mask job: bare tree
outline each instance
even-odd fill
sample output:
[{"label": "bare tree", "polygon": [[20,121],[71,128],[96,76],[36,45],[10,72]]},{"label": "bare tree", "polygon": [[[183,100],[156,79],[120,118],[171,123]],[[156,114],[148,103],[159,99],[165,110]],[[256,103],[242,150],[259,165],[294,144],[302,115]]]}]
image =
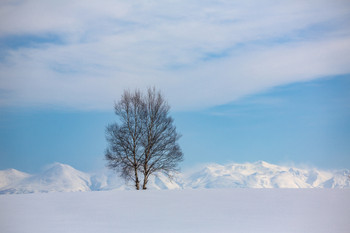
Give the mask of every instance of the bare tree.
[{"label": "bare tree", "polygon": [[142,95],[140,91],[131,92],[125,91],[120,101],[115,106],[115,114],[120,118],[120,123],[115,123],[108,126],[106,131],[108,144],[105,156],[108,161],[108,166],[120,173],[123,178],[134,181],[136,189],[140,190],[140,178],[139,173],[143,178],[143,182],[142,189],[147,189],[147,185],[149,177],[159,172],[165,173],[170,179],[172,173],[178,170],[177,166],[179,162],[183,160],[183,154],[177,141],[181,136],[176,132],[176,128],[173,123],[173,119],[169,115],[170,107],[159,92],[153,88],[149,88],[146,95]]},{"label": "bare tree", "polygon": [[169,115],[170,107],[159,92],[158,92],[153,88],[148,90],[147,95],[145,99],[146,113],[144,122],[145,126],[145,132],[143,136],[142,145],[144,150],[141,169],[143,176],[143,189],[147,189],[147,185],[150,175],[160,172],[165,173],[170,179],[172,172],[177,171],[177,164],[183,160],[183,154],[177,142],[180,136],[176,131],[176,128],[173,123],[173,119]]},{"label": "bare tree", "polygon": [[120,101],[115,104],[115,114],[119,117],[120,123],[115,123],[108,126],[106,130],[106,137],[109,145],[106,151],[105,156],[108,162],[108,167],[114,169],[121,174],[122,177],[126,179],[126,181],[131,180],[135,181],[135,187],[138,191],[140,188],[140,180],[138,174],[142,159],[143,152],[141,142],[144,132],[144,123],[143,123],[145,112],[145,107],[139,90],[132,93],[128,91],[125,91]]}]

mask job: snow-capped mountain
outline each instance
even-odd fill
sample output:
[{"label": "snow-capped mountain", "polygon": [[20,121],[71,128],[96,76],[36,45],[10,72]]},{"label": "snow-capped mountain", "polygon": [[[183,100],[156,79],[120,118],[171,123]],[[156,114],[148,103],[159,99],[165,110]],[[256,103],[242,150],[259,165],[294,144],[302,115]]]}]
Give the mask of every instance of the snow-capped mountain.
[{"label": "snow-capped mountain", "polygon": [[[332,171],[323,171],[315,169],[302,169],[293,167],[273,165],[262,161],[254,163],[246,163],[242,164],[234,163],[226,165],[211,164],[190,172],[177,174],[171,182],[163,173],[149,179],[148,189],[199,189],[222,188],[350,188],[350,170]],[[36,175],[32,175],[11,169],[0,171],[0,194],[22,193],[53,192],[95,191],[116,189],[121,190],[129,190],[134,189],[132,182],[126,184],[124,180],[111,171],[105,170],[96,173],[90,174],[79,171],[68,165],[56,163],[49,166],[42,172]]]},{"label": "snow-capped mountain", "polygon": [[68,165],[57,163],[55,163],[47,167],[43,172],[36,175],[32,175],[26,176],[0,188],[0,193],[24,193],[47,192],[56,192],[54,191],[63,192],[88,191],[90,191],[90,185],[91,187],[90,175],[83,172],[77,170]]},{"label": "snow-capped mountain", "polygon": [[6,170],[0,170],[0,187],[4,187],[9,185],[14,184],[22,180],[31,176],[31,175],[17,170],[15,169],[8,169]]},{"label": "snow-capped mountain", "polygon": [[[89,191],[97,191],[117,189],[118,190],[129,190],[134,189],[132,182],[126,184],[124,180],[111,171],[106,170],[96,173],[90,174],[79,171],[68,165],[59,163],[55,163],[46,167],[43,172],[35,175],[32,175],[18,171],[14,169],[11,169],[0,171],[0,194],[36,193],[41,192],[66,192]],[[170,182],[164,174],[158,174],[157,176],[149,179],[148,188],[151,189],[177,189],[182,188],[175,182]]]},{"label": "snow-capped mountain", "polygon": [[192,173],[186,178],[186,182],[185,188],[267,188],[346,188],[350,187],[349,170],[337,171],[333,172],[327,171],[322,171],[315,169],[303,169],[291,167],[274,165],[263,161],[260,161],[255,163],[236,164],[220,165],[214,164],[208,166],[197,172]]}]

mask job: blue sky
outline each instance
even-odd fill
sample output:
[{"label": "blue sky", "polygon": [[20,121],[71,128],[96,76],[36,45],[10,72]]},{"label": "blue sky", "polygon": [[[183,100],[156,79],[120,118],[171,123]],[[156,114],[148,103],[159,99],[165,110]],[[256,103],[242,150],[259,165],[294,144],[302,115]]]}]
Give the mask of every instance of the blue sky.
[{"label": "blue sky", "polygon": [[[294,164],[300,166],[311,166],[328,169],[350,168],[350,145],[349,141],[350,135],[350,75],[343,75],[277,87],[268,91],[246,97],[231,103],[197,111],[176,111],[172,113],[179,132],[183,135],[180,144],[185,154],[185,161],[181,164],[184,169],[200,164],[206,163],[253,162],[259,160],[280,164]],[[106,146],[104,131],[107,124],[116,121],[112,106],[109,111],[80,111],[40,108],[8,108],[2,110],[3,116],[1,122],[0,144],[1,156],[1,169],[12,167],[23,170],[35,172],[45,165],[57,161],[69,164],[80,169],[90,171],[98,169],[104,166],[103,153]]]},{"label": "blue sky", "polygon": [[21,170],[37,171],[44,165],[55,161],[69,164],[83,170],[93,170],[104,166],[103,153],[106,143],[104,137],[105,126],[114,120],[113,105],[124,89],[145,88],[155,86],[162,90],[172,107],[172,113],[179,131],[184,135],[180,142],[185,154],[184,168],[202,163],[215,162],[220,163],[264,160],[274,163],[290,163],[327,168],[350,168],[349,125],[350,26],[350,3],[346,1],[223,1],[179,1],[175,2],[155,1],[151,2],[119,1],[28,1],[7,1],[0,3],[0,156],[0,169],[13,167]]}]

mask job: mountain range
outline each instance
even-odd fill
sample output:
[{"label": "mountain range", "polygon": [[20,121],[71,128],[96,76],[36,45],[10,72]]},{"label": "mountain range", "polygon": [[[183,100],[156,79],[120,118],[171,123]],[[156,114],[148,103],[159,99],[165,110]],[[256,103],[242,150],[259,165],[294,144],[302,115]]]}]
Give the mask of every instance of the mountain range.
[{"label": "mountain range", "polygon": [[[158,174],[150,179],[148,185],[148,189],[200,189],[223,188],[350,188],[350,170],[344,170],[326,171],[313,168],[311,169],[303,169],[294,167],[274,165],[263,161],[252,163],[233,163],[225,165],[213,164],[207,165],[191,171],[175,174],[171,182],[164,174]],[[111,171],[105,170],[94,173],[86,173],[75,169],[68,165],[59,163],[55,163],[48,166],[39,174],[29,174],[14,169],[0,170],[0,194],[11,194],[49,192],[75,192],[113,190],[129,190],[134,189],[132,182],[127,183],[117,175]]]}]

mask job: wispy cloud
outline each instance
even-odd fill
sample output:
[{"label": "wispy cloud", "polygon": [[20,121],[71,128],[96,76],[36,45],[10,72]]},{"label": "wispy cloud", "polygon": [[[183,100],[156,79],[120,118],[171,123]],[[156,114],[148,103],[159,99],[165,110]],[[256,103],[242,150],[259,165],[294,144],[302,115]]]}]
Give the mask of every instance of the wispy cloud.
[{"label": "wispy cloud", "polygon": [[[53,104],[86,109],[109,109],[125,88],[156,86],[162,89],[173,106],[179,109],[208,107],[229,102],[245,95],[254,93],[279,85],[308,80],[331,75],[350,73],[350,28],[347,23],[350,19],[350,3],[346,1],[246,1],[242,2],[228,1],[156,1],[146,2],[124,1],[42,1],[7,1],[0,3],[0,36],[2,57],[0,61],[0,91],[1,105]],[[12,43],[11,38],[16,38],[17,43]]]}]

